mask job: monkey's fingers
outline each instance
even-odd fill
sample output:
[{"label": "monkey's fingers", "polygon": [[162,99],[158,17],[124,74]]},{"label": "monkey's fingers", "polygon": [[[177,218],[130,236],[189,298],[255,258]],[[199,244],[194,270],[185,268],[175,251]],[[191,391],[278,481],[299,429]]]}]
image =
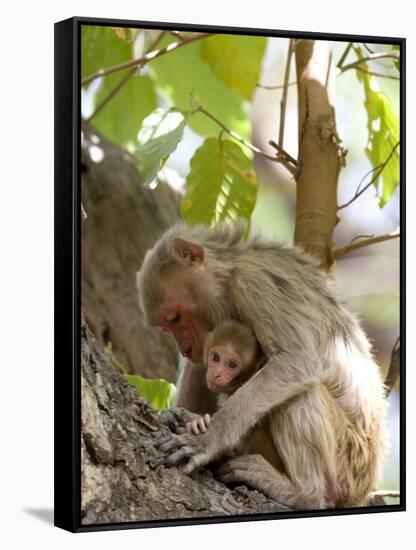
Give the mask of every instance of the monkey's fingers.
[{"label": "monkey's fingers", "polygon": [[169,435],[169,436],[160,439],[158,443],[156,445],[157,448],[163,452],[167,452],[178,448],[181,447],[181,442],[180,442],[178,437],[173,435]]},{"label": "monkey's fingers", "polygon": [[[191,457],[188,461],[181,469],[182,473],[188,475],[203,466],[209,461],[207,457],[204,453],[198,453]],[[192,451],[195,452],[195,449]]]},{"label": "monkey's fingers", "polygon": [[189,433],[184,433],[180,435],[172,434],[166,437],[160,439],[157,445],[156,444],[157,448],[163,452],[167,452],[175,450],[181,447],[187,446],[193,444],[195,440],[195,436]]},{"label": "monkey's fingers", "polygon": [[[202,433],[206,433],[207,429],[207,423],[206,425],[205,414],[203,418],[202,416],[196,421],[197,427]],[[199,431],[198,432],[199,434]]]},{"label": "monkey's fingers", "polygon": [[211,421],[211,417],[210,414],[206,413],[205,413],[203,417],[205,421],[205,424],[208,429],[209,426]]},{"label": "monkey's fingers", "polygon": [[198,426],[198,420],[194,420],[189,422],[186,424],[186,431],[191,434],[198,435],[199,435],[200,432]]},{"label": "monkey's fingers", "polygon": [[165,463],[165,465],[169,467],[178,465],[183,459],[190,456],[194,453],[195,449],[192,447],[188,446],[184,446],[166,458]]}]

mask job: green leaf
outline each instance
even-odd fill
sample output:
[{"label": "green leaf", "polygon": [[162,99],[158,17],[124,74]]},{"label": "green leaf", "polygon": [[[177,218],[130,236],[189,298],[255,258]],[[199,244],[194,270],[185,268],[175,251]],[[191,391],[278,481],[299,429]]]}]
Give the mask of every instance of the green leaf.
[{"label": "green leaf", "polygon": [[115,29],[109,27],[82,25],[81,28],[81,77],[82,79],[96,72],[101,69],[110,67],[124,61],[129,60],[132,56],[132,45],[124,41],[118,37]]},{"label": "green leaf", "polygon": [[126,377],[128,381],[131,385],[135,386],[139,394],[150,402],[154,408],[160,411],[171,406],[176,392],[175,385],[163,379],[146,379],[137,375],[127,374]]},{"label": "green leaf", "polygon": [[145,185],[152,183],[156,178],[159,170],[162,168],[168,157],[176,148],[183,136],[184,129],[187,119],[187,114],[175,108],[167,110],[158,108],[149,115],[143,122],[138,135],[138,147],[136,151],[136,156],[138,163],[139,171]]},{"label": "green leaf", "polygon": [[201,56],[210,66],[217,77],[230,87],[234,89],[248,100],[250,100],[258,82],[261,69],[261,65],[267,41],[265,37],[230,35],[215,35],[201,42]]},{"label": "green leaf", "polygon": [[[159,91],[172,102],[175,107],[184,110],[189,109],[191,93],[195,95],[196,102],[203,105],[206,110],[218,118],[221,122],[247,140],[251,131],[251,124],[246,103],[241,95],[232,89],[216,76],[211,68],[200,56],[203,40],[191,43],[168,54],[152,60],[148,65],[151,74]],[[189,119],[189,126],[197,133],[204,136],[218,136],[220,130],[218,125],[201,113],[197,113]],[[165,41],[162,46],[166,45]]]},{"label": "green leaf", "polygon": [[[365,100],[364,104],[368,114],[368,140],[366,148],[366,153],[375,171],[374,175],[379,173],[374,182],[379,200],[379,206],[383,207],[391,198],[400,181],[400,159],[399,146],[394,150],[400,138],[399,118],[396,114],[388,97],[379,90],[375,77],[369,74],[357,71],[357,78],[364,84]],[[362,55],[360,48],[354,48],[360,59]],[[382,171],[379,166],[386,162],[391,154],[391,157]],[[367,64],[363,63],[359,66],[368,71]]]},{"label": "green leaf", "polygon": [[[94,126],[108,138],[120,145],[125,146],[136,141],[138,131],[144,118],[157,107],[156,97],[152,81],[149,76],[140,76],[136,75],[131,77],[94,118]],[[81,37],[82,43],[81,51],[82,55],[82,77],[88,76],[102,69],[108,68],[132,58],[132,48],[131,39],[136,30],[89,26],[83,25]],[[94,97],[93,108],[101,104],[131,70],[127,69],[122,71],[102,77],[102,82]]]},{"label": "green leaf", "polygon": [[253,169],[252,162],[244,153],[239,145],[232,141],[213,138],[207,138],[203,144],[195,153],[190,163],[191,170],[187,178],[187,187],[188,191],[181,204],[181,213],[184,220],[190,225],[199,223],[209,226],[223,220],[234,220],[238,218],[243,218],[249,221],[256,202],[258,186],[256,174]]},{"label": "green leaf", "polygon": [[[96,128],[113,141],[122,146],[136,143],[138,131],[145,117],[149,115],[157,106],[156,97],[152,80],[149,76],[140,76],[136,75],[131,77],[116,94],[93,119]],[[99,89],[95,97],[95,106],[99,105],[110,93],[124,76],[124,71],[120,74],[109,75],[104,78],[103,84]]]}]

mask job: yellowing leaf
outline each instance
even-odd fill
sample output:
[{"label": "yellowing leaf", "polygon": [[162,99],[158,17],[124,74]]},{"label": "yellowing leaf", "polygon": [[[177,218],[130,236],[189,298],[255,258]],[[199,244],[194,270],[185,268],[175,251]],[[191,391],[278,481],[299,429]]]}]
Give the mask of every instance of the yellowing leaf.
[{"label": "yellowing leaf", "polygon": [[[175,107],[184,110],[189,108],[191,95],[193,95],[197,103],[203,105],[206,110],[218,118],[223,123],[245,139],[249,138],[251,130],[251,124],[246,102],[242,96],[223,82],[200,56],[200,51],[204,40],[190,43],[184,47],[153,60],[147,65],[159,91],[172,102]],[[201,113],[197,113],[188,120],[189,126],[197,133],[204,136],[218,136],[219,128],[217,124]],[[164,47],[168,43],[165,39],[160,46]]]},{"label": "yellowing leaf", "polygon": [[215,35],[202,42],[201,51],[201,56],[210,66],[218,78],[235,90],[248,100],[251,100],[252,95],[258,82],[261,69],[261,65],[267,41],[265,37],[231,35]]}]

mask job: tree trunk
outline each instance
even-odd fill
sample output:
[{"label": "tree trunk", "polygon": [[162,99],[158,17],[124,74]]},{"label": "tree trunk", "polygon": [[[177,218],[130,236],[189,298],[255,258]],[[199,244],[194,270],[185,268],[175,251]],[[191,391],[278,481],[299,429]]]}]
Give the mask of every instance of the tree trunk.
[{"label": "tree trunk", "polygon": [[82,459],[81,492],[82,496],[81,509],[83,525],[115,522],[144,521],[264,513],[290,510],[286,506],[273,502],[257,491],[239,487],[232,490],[215,480],[211,472],[204,468],[190,476],[184,475],[176,468],[164,468],[164,456],[155,446],[158,440],[170,433],[156,412],[136,391],[112,365],[108,355],[101,348],[82,319],[81,332],[81,418],[82,431],[81,444]]},{"label": "tree trunk", "polygon": [[135,373],[151,378],[162,377],[174,381],[176,377],[177,351],[171,339],[166,335],[144,326],[142,315],[139,309],[134,275],[139,270],[146,252],[169,226],[179,220],[179,196],[166,184],[161,184],[153,191],[141,185],[134,158],[126,152],[95,132],[90,126],[84,130],[82,148],[82,203],[87,215],[82,225],[82,308],[88,323],[98,340],[104,346],[110,343],[114,354],[128,372]]},{"label": "tree trunk", "polygon": [[295,232],[294,241],[306,251],[320,260],[323,268],[329,271],[332,263],[332,241],[334,228],[336,223],[337,201],[337,185],[339,173],[344,161],[345,153],[341,147],[336,128],[335,113],[334,77],[332,63],[332,52],[331,45],[324,41],[298,40],[296,47],[296,63],[298,90],[298,103],[299,151],[300,171],[297,177],[297,194]]}]

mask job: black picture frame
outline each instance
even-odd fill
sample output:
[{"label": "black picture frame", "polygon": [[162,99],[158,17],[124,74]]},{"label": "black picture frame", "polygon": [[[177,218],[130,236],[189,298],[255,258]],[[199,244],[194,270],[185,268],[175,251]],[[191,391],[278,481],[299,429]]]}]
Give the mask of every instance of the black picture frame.
[{"label": "black picture frame", "polygon": [[[406,452],[405,431],[406,425],[405,328],[405,188],[406,178],[405,167],[406,99],[405,94],[406,72],[406,39],[402,38],[247,28],[160,22],[151,22],[81,17],[75,17],[55,23],[55,169],[55,342],[55,479],[55,526],[73,532],[77,532],[244,521],[402,511],[406,510]],[[288,38],[321,39],[335,41],[355,41],[399,45],[401,57],[400,99],[401,183],[400,205],[401,219],[400,260],[401,264],[400,285],[401,294],[400,319],[401,352],[400,429],[400,503],[391,505],[314,511],[304,511],[236,516],[87,525],[81,525],[80,400],[80,361],[81,277],[80,266],[81,232],[80,184],[81,176],[80,149],[81,112],[80,104],[80,29],[83,24],[122,27],[254,35]]]}]

